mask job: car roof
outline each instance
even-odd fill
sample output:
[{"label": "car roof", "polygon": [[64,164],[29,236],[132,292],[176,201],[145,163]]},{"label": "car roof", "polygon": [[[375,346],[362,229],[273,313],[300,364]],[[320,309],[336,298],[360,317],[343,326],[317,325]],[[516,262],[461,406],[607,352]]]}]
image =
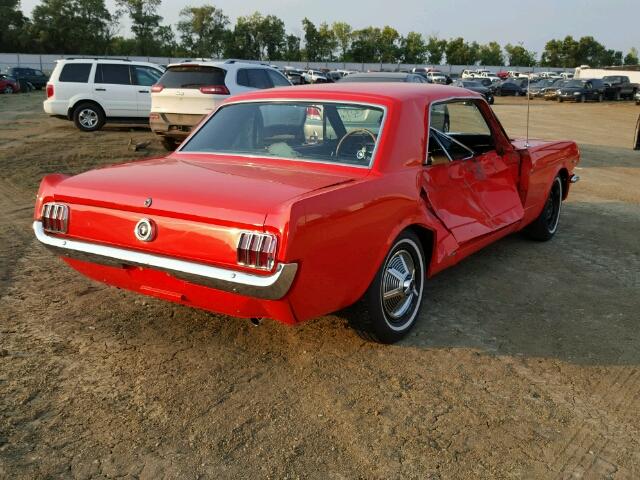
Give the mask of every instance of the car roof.
[{"label": "car roof", "polygon": [[195,60],[168,64],[167,68],[173,67],[186,66],[206,66],[222,68],[226,69],[230,69],[242,67],[244,68],[248,67],[275,70],[273,67],[259,63],[237,61],[233,60],[227,61],[208,61],[210,60],[200,61]]},{"label": "car roof", "polygon": [[235,96],[228,100],[229,103],[244,101],[274,100],[289,99],[350,101],[379,104],[386,104],[416,101],[430,103],[435,101],[456,98],[482,98],[481,95],[461,88],[444,85],[409,83],[404,82],[392,83],[380,83],[339,82],[331,84],[315,84],[259,90]]},{"label": "car roof", "polygon": [[159,65],[155,63],[135,60],[116,58],[93,58],[88,57],[84,58],[65,58],[55,60],[58,64],[75,63],[80,63],[95,62],[117,64],[137,65],[141,65],[155,67],[159,67]]},{"label": "car roof", "polygon": [[348,76],[350,78],[365,78],[369,77],[390,78],[406,78],[409,76],[417,76],[413,73],[399,72],[363,72],[361,73],[355,73]]}]

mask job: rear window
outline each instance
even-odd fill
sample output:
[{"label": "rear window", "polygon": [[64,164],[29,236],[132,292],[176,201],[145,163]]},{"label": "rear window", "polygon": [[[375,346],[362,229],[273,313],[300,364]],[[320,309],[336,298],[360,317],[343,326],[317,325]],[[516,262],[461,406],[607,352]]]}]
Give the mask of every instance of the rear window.
[{"label": "rear window", "polygon": [[170,67],[157,82],[167,88],[197,89],[203,86],[214,86],[218,85],[225,86],[224,82],[226,73],[225,70],[216,67],[202,66],[178,66],[174,67]]},{"label": "rear window", "polygon": [[87,83],[92,65],[91,63],[73,63],[71,64],[65,64],[60,74],[59,79],[60,82],[66,82]]}]

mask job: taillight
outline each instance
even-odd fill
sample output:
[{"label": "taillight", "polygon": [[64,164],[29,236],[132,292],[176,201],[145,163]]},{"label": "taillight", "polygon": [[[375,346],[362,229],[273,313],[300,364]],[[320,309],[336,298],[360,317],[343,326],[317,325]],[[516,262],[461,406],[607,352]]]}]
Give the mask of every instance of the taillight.
[{"label": "taillight", "polygon": [[41,219],[44,231],[52,233],[67,233],[69,213],[68,205],[55,203],[45,203],[43,207]]},{"label": "taillight", "polygon": [[46,94],[47,98],[50,98],[54,96],[54,85],[52,84],[47,84],[46,87]]},{"label": "taillight", "polygon": [[230,93],[227,87],[223,85],[213,85],[209,86],[203,86],[199,89],[201,93],[206,94],[210,94],[229,95]]},{"label": "taillight", "polygon": [[321,112],[319,108],[317,107],[310,106],[306,108],[306,111],[307,119],[312,120],[321,120]]},{"label": "taillight", "polygon": [[160,115],[157,113],[150,113],[149,118],[150,121],[155,120],[160,120]]},{"label": "taillight", "polygon": [[153,84],[151,88],[151,92],[158,93],[156,92],[161,92],[164,88],[165,87],[161,84]]},{"label": "taillight", "polygon": [[275,262],[275,258],[277,246],[277,236],[266,233],[243,232],[240,237],[237,249],[237,258],[238,264],[266,270],[271,270]]}]

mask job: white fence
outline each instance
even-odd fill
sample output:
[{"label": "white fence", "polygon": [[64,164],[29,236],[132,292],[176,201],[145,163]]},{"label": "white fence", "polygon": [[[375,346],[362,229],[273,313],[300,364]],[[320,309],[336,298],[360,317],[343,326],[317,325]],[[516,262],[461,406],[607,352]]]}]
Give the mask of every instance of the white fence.
[{"label": "white fence", "polygon": [[[298,62],[274,61],[269,63],[282,67],[287,65],[303,69],[316,69],[327,68],[333,70],[338,69],[362,71],[381,71],[408,70],[415,67],[427,67],[436,68],[445,73],[458,75],[465,69],[475,69],[480,67],[474,65],[429,65],[417,64],[373,63],[315,62]],[[0,72],[5,72],[8,68],[20,66],[34,68],[50,73],[54,67],[56,60],[66,58],[92,57],[87,55],[31,54],[7,53],[0,53]],[[164,65],[183,61],[186,58],[154,57],[128,56],[115,56],[109,58],[124,58],[136,61],[144,61]],[[573,69],[568,69],[541,67],[486,66],[482,66],[493,71],[505,70],[526,71],[555,71],[559,72],[568,71],[573,72]]]}]

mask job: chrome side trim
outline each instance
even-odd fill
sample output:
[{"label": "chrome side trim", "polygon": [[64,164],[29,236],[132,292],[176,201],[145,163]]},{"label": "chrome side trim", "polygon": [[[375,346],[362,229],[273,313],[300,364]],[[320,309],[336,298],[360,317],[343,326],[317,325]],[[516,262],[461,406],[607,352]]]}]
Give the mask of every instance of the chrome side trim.
[{"label": "chrome side trim", "polygon": [[33,226],[36,237],[39,241],[59,255],[104,265],[117,266],[128,265],[151,268],[165,272],[175,277],[192,283],[209,287],[223,291],[268,300],[278,300],[285,296],[293,283],[298,267],[297,263],[282,263],[277,265],[275,272],[269,275],[259,275],[215,267],[199,263],[192,262],[125,249],[55,237],[45,234],[41,221],[34,221]]}]

